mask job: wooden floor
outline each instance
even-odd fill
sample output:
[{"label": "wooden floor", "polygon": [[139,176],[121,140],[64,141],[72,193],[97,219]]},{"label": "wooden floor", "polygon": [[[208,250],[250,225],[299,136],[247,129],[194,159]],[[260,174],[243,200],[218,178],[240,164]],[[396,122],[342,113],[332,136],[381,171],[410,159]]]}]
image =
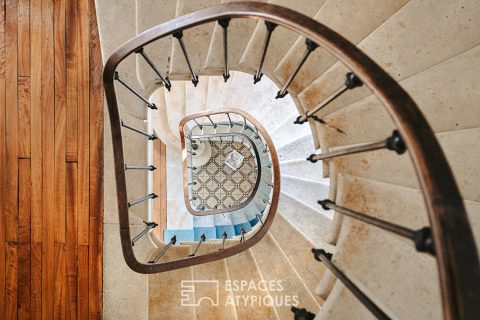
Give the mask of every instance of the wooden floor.
[{"label": "wooden floor", "polygon": [[101,82],[102,65],[93,0],[1,0],[0,15],[0,136],[0,319],[75,319],[102,318],[102,236],[103,202],[103,102]]}]

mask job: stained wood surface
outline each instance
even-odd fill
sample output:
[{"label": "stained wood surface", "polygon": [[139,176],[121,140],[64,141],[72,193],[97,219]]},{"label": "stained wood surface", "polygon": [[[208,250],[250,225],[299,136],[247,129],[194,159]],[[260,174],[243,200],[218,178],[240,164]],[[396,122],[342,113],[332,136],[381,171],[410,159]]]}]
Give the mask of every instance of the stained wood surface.
[{"label": "stained wood surface", "polygon": [[102,317],[103,130],[103,108],[102,67],[94,0],[69,1],[65,0],[1,0],[0,8],[0,173],[0,319],[98,319]]}]

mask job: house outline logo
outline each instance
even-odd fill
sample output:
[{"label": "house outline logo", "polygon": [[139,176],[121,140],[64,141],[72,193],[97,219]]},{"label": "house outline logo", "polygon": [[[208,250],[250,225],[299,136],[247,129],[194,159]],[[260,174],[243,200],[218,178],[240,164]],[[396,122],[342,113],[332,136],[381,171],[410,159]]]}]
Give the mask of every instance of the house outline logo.
[{"label": "house outline logo", "polygon": [[[200,306],[203,301],[210,301],[211,306],[219,306],[219,280],[181,280],[181,306],[189,307],[193,307]],[[207,295],[197,297],[196,293],[197,292],[197,286],[201,286],[203,288],[208,288],[209,290],[203,292],[207,292],[212,293]]]}]

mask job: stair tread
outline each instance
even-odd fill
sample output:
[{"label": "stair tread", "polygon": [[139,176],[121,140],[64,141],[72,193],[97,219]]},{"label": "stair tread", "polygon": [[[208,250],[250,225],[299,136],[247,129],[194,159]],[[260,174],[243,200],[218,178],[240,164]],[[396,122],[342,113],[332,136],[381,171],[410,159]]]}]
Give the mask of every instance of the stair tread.
[{"label": "stair tread", "polygon": [[[288,261],[282,250],[273,238],[269,232],[265,237],[251,248],[258,266],[262,273],[264,280],[269,281],[274,281],[278,287],[278,291],[271,290],[270,293],[274,299],[284,299],[283,303],[280,302],[276,309],[280,319],[287,319],[292,317],[289,305],[297,303],[301,306],[315,313],[319,312],[320,306]],[[299,300],[294,302],[295,295]]]},{"label": "stair tread", "polygon": [[[366,37],[386,20],[395,12],[405,4],[409,0],[402,0],[390,1],[379,6],[378,0],[363,1],[351,2],[327,1],[318,11],[314,19],[334,30],[341,33],[341,35],[353,43],[357,44]],[[311,54],[290,86],[288,91],[294,94],[298,94],[337,61],[329,52],[321,47],[319,47]],[[275,75],[283,84],[291,73],[296,65],[300,56],[305,52],[305,38],[299,37],[280,63],[276,67],[274,71]]]},{"label": "stair tread", "polygon": [[[314,246],[300,231],[284,218],[280,212],[276,217],[274,222],[271,227],[270,232],[280,246],[282,250],[298,274],[301,275],[302,280],[311,292],[315,292],[316,285],[319,283],[325,271],[325,267],[314,259],[312,255],[311,250]],[[321,306],[323,304],[323,300],[318,295],[314,295],[314,297]]]},{"label": "stair tread", "polygon": [[[396,80],[400,81],[464,52],[480,44],[480,35],[477,31],[480,27],[480,20],[473,18],[480,14],[480,9],[476,4],[475,0],[464,1],[460,11],[459,4],[448,0],[432,1],[410,1],[400,9],[357,46],[373,59]],[[344,83],[345,73],[349,71],[340,63],[336,63],[304,90],[298,97],[305,109],[311,109],[337,88]],[[328,107],[328,112],[332,112],[361,99],[369,95],[370,91],[365,87],[355,89],[332,102]],[[450,17],[443,23],[437,24],[438,19],[444,19],[446,15]],[[456,37],[460,32],[463,37]],[[428,18],[423,14],[429,12]],[[427,38],[431,41],[421,41]],[[395,54],[402,51],[401,55]]]}]

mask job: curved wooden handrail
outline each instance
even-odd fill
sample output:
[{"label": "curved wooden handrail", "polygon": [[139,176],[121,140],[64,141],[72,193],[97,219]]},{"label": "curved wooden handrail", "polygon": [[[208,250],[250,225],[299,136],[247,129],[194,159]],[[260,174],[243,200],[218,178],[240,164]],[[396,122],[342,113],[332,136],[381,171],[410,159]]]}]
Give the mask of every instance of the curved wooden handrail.
[{"label": "curved wooden handrail", "polygon": [[[380,99],[396,124],[404,140],[415,168],[424,197],[433,233],[439,272],[444,318],[449,319],[473,319],[479,315],[480,279],[480,265],[472,232],[461,196],[445,156],[430,126],[410,96],[377,64],[353,44],[326,26],[302,14],[289,9],[265,3],[241,2],[213,6],[176,18],[145,31],[124,44],[113,53],[105,65],[103,79],[110,116],[114,150],[118,202],[120,219],[123,252],[128,264],[135,270],[150,272],[169,270],[174,266],[146,266],[137,262],[128,243],[130,239],[128,224],[127,204],[123,166],[123,150],[119,115],[113,82],[114,73],[118,64],[130,54],[140,48],[158,39],[179,31],[222,18],[244,18],[263,19],[292,30],[322,46],[335,56],[357,75]],[[254,237],[238,246],[215,255],[219,258],[224,258],[250,247],[264,235],[261,230]],[[192,265],[192,260],[182,260],[175,263],[185,266]],[[195,262],[210,261],[206,255]],[[279,192],[276,188],[274,195]]]},{"label": "curved wooden handrail", "polygon": [[222,209],[213,209],[206,211],[195,210],[190,203],[189,196],[188,175],[186,149],[182,148],[185,146],[185,138],[183,132],[183,126],[180,130],[181,134],[182,150],[184,153],[182,154],[183,178],[185,204],[187,209],[192,215],[203,216],[236,211],[241,209],[248,205],[254,198],[259,187],[262,173],[260,155],[256,146],[252,139],[245,134],[233,132],[234,133],[225,133],[209,134],[198,136],[193,136],[192,139],[223,137],[229,137],[238,136],[244,138],[253,148],[257,165],[257,172],[255,185],[250,195],[245,201],[238,205]]}]

